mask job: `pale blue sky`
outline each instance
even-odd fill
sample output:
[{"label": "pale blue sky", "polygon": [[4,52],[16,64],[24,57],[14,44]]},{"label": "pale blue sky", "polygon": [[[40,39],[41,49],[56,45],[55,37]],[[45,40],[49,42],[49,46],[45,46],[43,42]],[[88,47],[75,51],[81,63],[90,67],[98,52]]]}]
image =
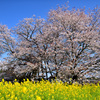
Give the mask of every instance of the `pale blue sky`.
[{"label": "pale blue sky", "polygon": [[[8,28],[14,27],[19,21],[19,20],[23,20],[21,19],[28,17],[32,17],[34,15],[38,16],[36,17],[41,16],[42,18],[46,18],[50,9],[54,9],[56,8],[59,3],[59,5],[63,5],[68,1],[69,1],[69,9],[72,9],[74,7],[78,8],[82,8],[85,7],[86,9],[90,9],[88,8],[92,9],[98,5],[100,8],[100,0],[4,0],[0,0],[0,24],[5,24],[9,27]],[[3,55],[3,57],[5,56],[7,55]],[[1,57],[0,59],[2,59]]]}]

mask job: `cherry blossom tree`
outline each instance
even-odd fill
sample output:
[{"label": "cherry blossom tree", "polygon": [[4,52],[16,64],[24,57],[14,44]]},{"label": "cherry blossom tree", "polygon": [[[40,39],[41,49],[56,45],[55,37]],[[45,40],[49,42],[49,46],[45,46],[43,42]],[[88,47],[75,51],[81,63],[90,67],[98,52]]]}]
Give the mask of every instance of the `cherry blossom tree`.
[{"label": "cherry blossom tree", "polygon": [[16,45],[15,42],[14,38],[13,38],[11,33],[10,32],[10,31],[7,27],[6,25],[1,25],[0,23],[0,54],[2,54],[6,52],[13,53],[14,53],[15,45]]},{"label": "cherry blossom tree", "polygon": [[[47,49],[47,53],[49,53],[51,57],[50,62],[50,63],[52,62],[56,69],[56,75],[57,77],[58,71],[63,74],[67,73],[67,79],[69,76],[70,73],[73,80],[75,77],[77,78],[81,76],[82,77],[87,73],[91,72],[89,71],[94,71],[93,68],[90,70],[92,66],[92,65],[97,64],[99,63],[99,65],[98,67],[100,68],[100,30],[100,9],[98,8],[96,8],[88,14],[85,14],[85,11],[81,9],[77,9],[77,10],[74,9],[70,11],[65,7],[64,8],[58,7],[58,9],[57,10],[53,10],[49,12],[49,16],[47,24],[44,29],[44,33],[47,35],[44,35],[44,40],[48,40],[51,42],[47,45],[49,45],[49,49]],[[58,75],[60,77],[64,78],[62,74],[61,76]],[[66,69],[66,72],[65,71]]]},{"label": "cherry blossom tree", "polygon": [[9,69],[12,65],[13,69],[14,67],[13,72],[17,78],[25,76],[30,77],[36,77],[47,78],[45,79],[56,77],[62,80],[72,78],[73,80],[77,80],[84,77],[86,74],[91,72],[93,73],[97,73],[97,71],[93,69],[97,69],[100,68],[100,8],[96,8],[92,10],[87,13],[84,9],[76,9],[68,10],[68,7],[59,7],[55,10],[51,10],[49,13],[47,20],[45,20],[41,18],[31,17],[33,18],[26,18],[18,23],[15,27],[10,30],[4,25],[0,25],[0,47],[1,51],[0,53],[7,52],[9,53],[9,57],[6,61],[7,63],[6,65],[10,64]]}]

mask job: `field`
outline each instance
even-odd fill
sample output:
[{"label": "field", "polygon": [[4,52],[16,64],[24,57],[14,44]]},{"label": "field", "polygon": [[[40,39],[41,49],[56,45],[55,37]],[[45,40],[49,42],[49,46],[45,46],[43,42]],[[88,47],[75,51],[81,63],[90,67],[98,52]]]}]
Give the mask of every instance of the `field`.
[{"label": "field", "polygon": [[65,84],[61,82],[56,82],[58,81],[50,83],[49,81],[45,81],[43,80],[40,82],[35,83],[35,82],[33,83],[28,80],[23,82],[24,83],[19,83],[15,80],[14,84],[13,84],[10,82],[8,83],[3,80],[2,81],[1,83],[0,81],[0,100],[100,100],[100,86],[98,83],[97,85],[91,84],[84,84],[83,86],[76,83],[77,84],[68,85],[66,82]]}]

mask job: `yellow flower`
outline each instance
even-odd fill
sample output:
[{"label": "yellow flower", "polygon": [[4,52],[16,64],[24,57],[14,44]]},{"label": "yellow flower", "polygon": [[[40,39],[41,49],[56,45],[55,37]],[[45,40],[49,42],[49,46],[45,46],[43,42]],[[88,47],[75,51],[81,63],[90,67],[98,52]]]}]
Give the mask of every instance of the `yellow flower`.
[{"label": "yellow flower", "polygon": [[23,91],[22,89],[23,93],[26,93],[27,89],[26,87],[23,87]]},{"label": "yellow flower", "polygon": [[14,95],[12,95],[11,98],[12,99],[16,96]]},{"label": "yellow flower", "polygon": [[4,100],[4,97],[2,97],[1,100]]},{"label": "yellow flower", "polygon": [[[24,98],[31,99],[42,100],[46,98],[50,99],[51,97],[51,100],[57,99],[55,95],[62,100],[66,100],[71,97],[73,99],[71,100],[76,100],[76,98],[80,99],[82,98],[84,99],[88,97],[92,98],[93,95],[94,97],[94,92],[96,96],[97,95],[94,99],[96,99],[100,100],[100,95],[99,97],[98,91],[100,91],[100,85],[98,84],[99,85],[91,84],[84,84],[83,86],[78,84],[66,85],[60,82],[55,81],[51,83],[48,81],[44,81],[43,79],[43,81],[39,83],[40,82],[36,83],[33,83],[27,80],[27,81],[24,82],[20,84],[21,83],[16,82],[15,81],[13,85],[10,81],[9,83],[5,81],[4,83],[2,82],[0,82],[0,100],[6,100],[4,99],[11,100],[23,100]],[[36,95],[36,99],[35,97]]]},{"label": "yellow flower", "polygon": [[10,94],[6,95],[6,98],[9,98],[10,96]]},{"label": "yellow flower", "polygon": [[2,82],[4,82],[4,79],[2,79]]},{"label": "yellow flower", "polygon": [[54,99],[54,96],[52,96],[52,99]]},{"label": "yellow flower", "polygon": [[17,82],[17,79],[16,79],[13,81]]},{"label": "yellow flower", "polygon": [[16,100],[18,100],[16,96],[15,99]]},{"label": "yellow flower", "polygon": [[42,99],[38,96],[36,96],[36,100],[40,100]]}]

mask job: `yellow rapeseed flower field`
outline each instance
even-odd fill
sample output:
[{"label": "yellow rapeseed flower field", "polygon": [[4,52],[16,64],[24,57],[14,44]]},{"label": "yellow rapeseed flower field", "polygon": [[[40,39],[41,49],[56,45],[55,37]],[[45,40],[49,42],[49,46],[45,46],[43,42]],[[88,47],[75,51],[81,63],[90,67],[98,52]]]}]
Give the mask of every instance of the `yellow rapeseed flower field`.
[{"label": "yellow rapeseed flower field", "polygon": [[9,83],[4,81],[3,79],[1,83],[0,81],[0,100],[100,100],[100,85],[88,84],[83,85],[83,86],[79,84],[75,84],[69,85],[67,83],[65,84],[61,82],[56,82],[58,81],[50,83],[49,81],[45,81],[43,80],[40,82],[35,83],[31,82],[28,80],[22,83],[18,83],[15,79],[15,81],[13,85],[10,81]]}]

